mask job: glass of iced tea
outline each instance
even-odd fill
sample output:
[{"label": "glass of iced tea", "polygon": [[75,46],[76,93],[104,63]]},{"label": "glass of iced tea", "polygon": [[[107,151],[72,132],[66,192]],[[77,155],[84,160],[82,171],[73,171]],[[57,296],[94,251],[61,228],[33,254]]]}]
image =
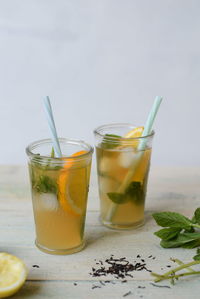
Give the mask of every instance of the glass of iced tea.
[{"label": "glass of iced tea", "polygon": [[150,135],[141,137],[144,129],[143,127],[135,127],[130,124],[109,124],[98,127],[94,132],[96,143],[96,149],[97,165],[99,192],[101,212],[100,213],[101,222],[108,227],[116,229],[129,229],[137,227],[144,223],[144,211],[148,177],[150,165],[152,142],[154,134],[153,130]]},{"label": "glass of iced tea", "polygon": [[37,141],[31,144],[25,149],[28,156],[28,161],[31,185],[33,209],[34,213],[36,236],[36,246],[41,250],[47,253],[54,254],[70,254],[80,251],[84,246],[84,231],[88,192],[89,186],[90,172],[93,149],[91,146],[82,141],[60,138],[59,140],[62,151],[62,158],[55,158],[52,145],[52,141],[48,139]]}]

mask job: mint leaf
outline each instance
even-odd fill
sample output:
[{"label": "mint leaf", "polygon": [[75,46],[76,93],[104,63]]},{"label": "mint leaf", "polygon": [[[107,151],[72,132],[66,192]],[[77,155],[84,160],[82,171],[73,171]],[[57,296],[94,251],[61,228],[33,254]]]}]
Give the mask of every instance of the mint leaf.
[{"label": "mint leaf", "polygon": [[142,186],[141,182],[131,182],[127,188],[124,193],[116,193],[112,192],[108,193],[107,194],[110,200],[117,204],[122,204],[128,201],[132,201],[140,203],[144,202],[144,199],[145,195]]},{"label": "mint leaf", "polygon": [[36,192],[41,193],[57,193],[57,185],[55,181],[49,177],[48,176],[40,175],[37,181],[33,181],[33,188]]},{"label": "mint leaf", "polygon": [[187,249],[192,249],[197,247],[200,246],[200,239],[198,240],[194,240],[189,242],[182,245],[181,247]]},{"label": "mint leaf", "polygon": [[183,234],[179,234],[177,238],[170,240],[162,240],[160,243],[161,246],[165,248],[170,248],[181,247],[181,246],[194,240],[196,240],[200,241],[200,233],[181,233]]},{"label": "mint leaf", "polygon": [[196,255],[192,258],[195,260],[200,260],[200,255]]},{"label": "mint leaf", "polygon": [[164,240],[168,240],[172,239],[178,235],[180,233],[181,229],[179,228],[165,228],[163,229],[162,229],[154,233],[156,236]]},{"label": "mint leaf", "polygon": [[127,198],[124,194],[120,193],[107,193],[108,196],[110,200],[111,200],[116,204],[122,204],[126,202],[127,200]]},{"label": "mint leaf", "polygon": [[101,144],[101,147],[104,149],[112,149],[120,145],[120,140],[122,137],[118,135],[112,134],[105,134]]},{"label": "mint leaf", "polygon": [[194,240],[199,239],[200,239],[200,233],[199,232],[196,232],[192,233],[183,233],[181,234],[189,238],[193,238]]},{"label": "mint leaf", "polygon": [[192,233],[196,231],[195,230],[193,226],[190,227],[184,230],[186,231],[183,232],[187,233],[186,232]]},{"label": "mint leaf", "polygon": [[200,260],[200,248],[198,248],[196,254],[193,258],[195,260]]},{"label": "mint leaf", "polygon": [[129,186],[127,188],[125,192],[126,195],[130,197],[130,199],[134,201],[143,202],[144,200],[145,195],[143,190],[141,182],[133,181],[135,182],[131,182]]},{"label": "mint leaf", "polygon": [[200,208],[197,208],[194,213],[193,221],[196,223],[200,224]]},{"label": "mint leaf", "polygon": [[158,213],[155,213],[152,215],[155,220],[157,224],[163,227],[172,227],[184,229],[189,229],[192,223],[192,221],[186,217],[178,213],[172,212],[162,212]]}]

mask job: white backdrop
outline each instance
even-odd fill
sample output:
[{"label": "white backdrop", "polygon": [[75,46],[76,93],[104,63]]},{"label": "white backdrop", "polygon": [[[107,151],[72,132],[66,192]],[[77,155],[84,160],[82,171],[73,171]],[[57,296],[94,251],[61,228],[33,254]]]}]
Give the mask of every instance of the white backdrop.
[{"label": "white backdrop", "polygon": [[93,128],[104,123],[119,122],[129,122],[140,125],[144,123],[155,95],[163,95],[164,99],[155,124],[156,134],[153,155],[154,164],[165,165],[200,165],[199,138],[200,85],[200,0],[102,0],[98,1],[90,0],[13,0],[0,0],[0,132],[1,136],[0,149],[0,164],[25,163],[26,159],[24,149],[29,142],[49,136],[48,130],[42,104],[42,97],[48,94],[51,98],[58,130],[60,136],[83,139],[93,144]]}]

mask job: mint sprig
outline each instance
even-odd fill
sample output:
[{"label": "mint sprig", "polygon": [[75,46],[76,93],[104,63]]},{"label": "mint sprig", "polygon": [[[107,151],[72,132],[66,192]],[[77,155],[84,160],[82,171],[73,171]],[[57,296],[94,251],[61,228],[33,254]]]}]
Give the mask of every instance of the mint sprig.
[{"label": "mint sprig", "polygon": [[161,239],[160,245],[164,248],[173,248],[177,247],[188,248],[194,248],[200,246],[200,208],[197,208],[194,213],[194,216],[190,219],[179,213],[171,212],[165,212],[155,213],[152,215],[155,220],[157,224],[165,228],[153,233]]},{"label": "mint sprig", "polygon": [[52,193],[56,194],[57,192],[57,185],[55,181],[49,177],[44,175],[40,175],[37,181],[33,182],[33,188],[36,192],[41,193]]},{"label": "mint sprig", "polygon": [[54,158],[55,156],[54,148],[52,147],[50,158],[46,158],[46,161],[42,156],[41,158],[39,153],[37,156],[30,164],[30,170],[32,185],[32,187],[35,192],[42,193],[50,193],[57,194],[58,190],[57,191],[58,188],[57,183],[55,178],[51,177],[51,175],[48,175],[49,172],[61,169],[62,167],[58,165],[51,164],[51,158]]},{"label": "mint sprig", "polygon": [[[196,260],[188,263],[184,263],[181,261],[177,259],[170,259],[173,261],[177,263],[178,263],[179,266],[172,269],[163,274],[160,274],[153,272],[150,274],[155,278],[154,282],[159,282],[165,280],[170,280],[172,284],[175,284],[175,280],[176,281],[180,278],[185,276],[196,275],[200,275],[200,271],[196,271],[192,268],[190,267],[199,264],[200,264],[200,260]],[[176,273],[182,270],[186,270],[189,272],[180,273]]]}]

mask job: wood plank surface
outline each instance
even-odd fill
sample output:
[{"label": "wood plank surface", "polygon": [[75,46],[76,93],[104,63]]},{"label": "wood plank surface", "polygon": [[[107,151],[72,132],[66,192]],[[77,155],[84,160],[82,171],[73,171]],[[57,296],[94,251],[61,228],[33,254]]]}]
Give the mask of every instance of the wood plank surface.
[{"label": "wood plank surface", "polygon": [[[129,277],[127,284],[108,276],[104,279],[93,277],[89,274],[97,259],[104,260],[112,254],[118,257],[125,256],[130,262],[139,261],[138,254],[145,259],[148,269],[161,273],[168,270],[168,266],[174,266],[173,262],[169,261],[170,257],[175,257],[185,261],[190,261],[195,251],[183,249],[164,249],[159,246],[159,239],[152,234],[158,229],[151,216],[152,212],[156,211],[169,210],[182,212],[186,215],[191,216],[195,208],[200,206],[200,168],[156,168],[151,171],[146,208],[146,221],[144,226],[132,231],[116,231],[107,229],[100,224],[98,218],[98,195],[95,171],[92,171],[86,225],[86,236],[87,244],[84,250],[76,254],[65,256],[54,256],[40,252],[34,245],[34,227],[27,169],[23,166],[0,166],[0,251],[5,251],[18,256],[23,259],[29,270],[28,280],[22,289],[13,298],[101,298],[162,298],[198,298],[200,292],[199,277],[187,278],[178,282],[174,287],[167,282],[163,282],[164,288],[159,288],[153,285],[151,276],[148,271],[134,271],[133,278]],[[147,257],[151,255],[155,256],[155,260]],[[110,280],[110,283],[104,283],[105,280]],[[39,269],[32,266],[38,265]]]}]

